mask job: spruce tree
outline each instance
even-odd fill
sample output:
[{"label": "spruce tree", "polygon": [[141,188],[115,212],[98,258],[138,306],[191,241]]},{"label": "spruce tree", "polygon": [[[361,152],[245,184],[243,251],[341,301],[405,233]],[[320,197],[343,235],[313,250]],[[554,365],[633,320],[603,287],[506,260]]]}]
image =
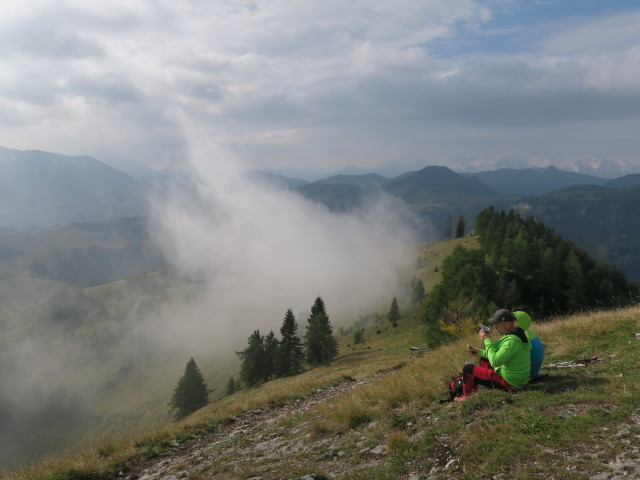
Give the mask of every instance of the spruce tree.
[{"label": "spruce tree", "polygon": [[174,413],[174,418],[180,419],[201,408],[208,404],[208,395],[207,388],[202,375],[194,359],[192,357],[186,364],[185,372],[179,380],[171,399],[170,406]]},{"label": "spruce tree", "polygon": [[395,297],[394,297],[391,304],[390,309],[387,315],[389,322],[391,322],[394,327],[398,326],[398,323],[397,323],[400,318],[400,312],[397,298]]},{"label": "spruce tree", "polygon": [[271,331],[264,339],[264,358],[263,381],[267,381],[276,376],[277,372],[279,342],[275,336],[273,331]]},{"label": "spruce tree", "polygon": [[248,346],[243,352],[236,352],[242,360],[240,371],[240,377],[246,386],[251,387],[263,381],[265,376],[265,358],[264,337],[260,335],[259,330],[255,330],[248,339]]},{"label": "spruce tree", "polygon": [[293,375],[302,371],[304,357],[303,346],[301,341],[297,334],[298,326],[294,315],[291,309],[288,309],[283,320],[280,330],[281,338],[278,354],[278,376],[286,376]]},{"label": "spruce tree", "polygon": [[226,391],[226,395],[230,395],[236,392],[238,388],[235,378],[232,375],[227,382]]},{"label": "spruce tree", "polygon": [[455,237],[460,238],[464,237],[466,230],[466,223],[464,215],[461,212],[458,217],[455,233]]},{"label": "spruce tree", "polygon": [[311,313],[308,322],[305,339],[306,343],[306,361],[311,365],[326,365],[330,363],[337,354],[337,341],[333,335],[333,332],[329,317],[326,312],[322,297],[318,297],[311,309]]},{"label": "spruce tree", "polygon": [[477,215],[474,228],[481,249],[468,249],[458,246],[442,263],[440,282],[432,289],[425,304],[424,320],[430,348],[463,334],[465,325],[481,321],[500,307],[533,311],[540,318],[588,309],[624,305],[637,300],[638,286],[627,281],[626,277],[620,272],[592,259],[583,251],[531,217],[523,218],[513,211],[507,212],[487,208]]}]

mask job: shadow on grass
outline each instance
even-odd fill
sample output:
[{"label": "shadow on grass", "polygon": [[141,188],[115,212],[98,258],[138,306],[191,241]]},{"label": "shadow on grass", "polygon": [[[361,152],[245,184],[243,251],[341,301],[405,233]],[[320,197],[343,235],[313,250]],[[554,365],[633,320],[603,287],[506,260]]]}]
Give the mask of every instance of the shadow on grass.
[{"label": "shadow on grass", "polygon": [[527,390],[538,391],[551,394],[557,394],[576,390],[581,387],[596,386],[607,384],[611,382],[611,379],[601,376],[585,376],[583,372],[577,371],[568,372],[550,371],[547,376],[536,383],[528,385]]}]

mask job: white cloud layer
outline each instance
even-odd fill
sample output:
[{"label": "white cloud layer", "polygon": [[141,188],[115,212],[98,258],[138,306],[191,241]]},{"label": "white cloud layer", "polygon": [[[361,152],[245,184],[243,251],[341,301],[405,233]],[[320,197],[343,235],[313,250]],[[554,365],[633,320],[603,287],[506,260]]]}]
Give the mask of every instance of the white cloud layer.
[{"label": "white cloud layer", "polygon": [[10,148],[46,150],[70,154],[89,154],[119,167],[145,162],[158,167],[182,166],[186,147],[175,112],[179,110],[259,168],[293,167],[331,170],[350,164],[365,166],[405,158],[422,158],[426,164],[460,165],[469,159],[480,164],[496,157],[518,156],[570,162],[586,155],[637,164],[638,137],[626,134],[639,126],[640,11],[634,2],[600,2],[587,8],[577,0],[532,3],[479,0],[437,0],[300,2],[291,0],[208,2],[198,0],[125,2],[28,0],[24,2],[5,2],[0,7],[0,145]]},{"label": "white cloud layer", "polygon": [[[162,329],[169,345],[181,337],[190,346],[196,337],[206,339],[206,344],[222,346],[246,337],[256,327],[266,334],[270,328],[277,332],[280,320],[289,307],[297,313],[308,311],[317,296],[323,297],[335,325],[350,325],[360,314],[367,314],[381,302],[406,292],[406,286],[399,280],[416,258],[410,246],[416,242],[411,226],[411,216],[404,206],[384,196],[372,200],[358,211],[350,213],[332,213],[322,205],[307,200],[298,194],[257,182],[244,174],[248,166],[216,143],[197,127],[187,126],[190,165],[197,174],[198,190],[190,194],[178,193],[157,200],[154,216],[154,237],[169,259],[184,275],[204,281],[208,293],[196,303],[182,308],[180,323],[170,315]],[[298,318],[303,333],[306,318]],[[189,334],[192,328],[198,335]]]}]

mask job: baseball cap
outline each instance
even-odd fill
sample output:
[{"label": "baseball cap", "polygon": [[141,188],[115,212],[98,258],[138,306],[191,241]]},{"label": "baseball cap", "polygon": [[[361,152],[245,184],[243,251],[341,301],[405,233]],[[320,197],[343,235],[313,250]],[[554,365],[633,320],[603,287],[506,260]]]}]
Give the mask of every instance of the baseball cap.
[{"label": "baseball cap", "polygon": [[495,312],[495,313],[492,318],[488,319],[488,323],[494,324],[503,321],[514,321],[516,320],[514,316],[509,310],[505,309],[500,309]]}]

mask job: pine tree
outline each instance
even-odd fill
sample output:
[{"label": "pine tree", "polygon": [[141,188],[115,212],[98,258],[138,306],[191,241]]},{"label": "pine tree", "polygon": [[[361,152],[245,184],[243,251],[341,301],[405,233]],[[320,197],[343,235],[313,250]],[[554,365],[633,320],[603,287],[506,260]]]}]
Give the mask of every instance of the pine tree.
[{"label": "pine tree", "polygon": [[390,323],[391,322],[394,327],[398,326],[398,323],[397,323],[400,318],[400,312],[397,298],[395,297],[394,297],[391,304],[387,317]]},{"label": "pine tree", "polygon": [[264,358],[263,381],[267,381],[276,376],[277,372],[278,355],[279,343],[275,336],[273,331],[271,331],[264,339]]},{"label": "pine tree", "polygon": [[464,237],[466,229],[466,223],[464,215],[461,212],[458,217],[455,233],[455,238],[460,238]]},{"label": "pine tree", "polygon": [[186,364],[185,372],[180,379],[171,399],[170,406],[174,413],[175,419],[180,419],[201,408],[208,404],[208,395],[207,388],[202,375],[194,359],[192,357]]},{"label": "pine tree", "polygon": [[238,386],[236,381],[234,377],[232,375],[227,382],[226,391],[226,395],[230,395],[234,393],[238,390]]},{"label": "pine tree", "polygon": [[306,342],[306,356],[307,362],[311,365],[326,365],[330,363],[337,354],[337,342],[334,336],[329,317],[326,312],[322,297],[318,297],[311,309],[311,314],[308,320],[307,330],[305,338]]},{"label": "pine tree", "polygon": [[280,330],[281,338],[278,354],[278,376],[286,376],[293,375],[302,371],[304,358],[303,346],[301,341],[297,334],[298,326],[294,315],[291,309],[288,309],[283,320]]},{"label": "pine tree", "polygon": [[240,371],[240,377],[246,386],[251,387],[263,381],[265,376],[265,358],[264,337],[260,335],[259,330],[255,330],[248,339],[248,346],[243,352],[236,352],[242,360]]}]

